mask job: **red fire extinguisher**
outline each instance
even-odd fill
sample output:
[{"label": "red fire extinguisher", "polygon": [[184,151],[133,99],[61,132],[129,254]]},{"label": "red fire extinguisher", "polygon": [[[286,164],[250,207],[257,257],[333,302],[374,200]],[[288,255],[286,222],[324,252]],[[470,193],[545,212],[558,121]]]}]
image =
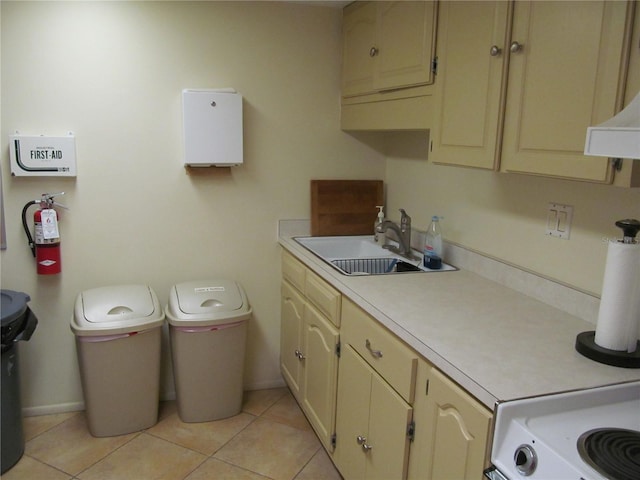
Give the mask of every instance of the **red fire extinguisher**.
[{"label": "red fire extinguisher", "polygon": [[[42,194],[41,200],[34,200],[27,203],[24,207],[22,213],[22,220],[24,229],[27,236],[32,253],[36,260],[38,274],[46,275],[57,274],[61,272],[60,235],[58,227],[58,215],[54,207],[54,196],[63,195],[64,192],[50,194]],[[34,214],[34,236],[32,237],[27,223],[26,216],[29,206],[39,204],[39,208]],[[55,204],[55,206],[65,208],[60,204]]]}]

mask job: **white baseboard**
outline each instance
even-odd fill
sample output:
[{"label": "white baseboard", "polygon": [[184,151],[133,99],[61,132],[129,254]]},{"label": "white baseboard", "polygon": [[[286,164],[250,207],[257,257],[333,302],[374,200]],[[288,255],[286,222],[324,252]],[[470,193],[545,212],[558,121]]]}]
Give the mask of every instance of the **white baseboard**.
[{"label": "white baseboard", "polygon": [[[82,402],[74,402],[23,408],[22,413],[24,417],[47,415],[81,411],[85,409],[85,404]],[[245,391],[262,390],[276,388],[286,387],[285,381],[281,378],[262,382],[257,382],[243,386]],[[171,401],[176,399],[176,394],[174,390],[170,392],[162,392],[160,395],[160,401]]]}]

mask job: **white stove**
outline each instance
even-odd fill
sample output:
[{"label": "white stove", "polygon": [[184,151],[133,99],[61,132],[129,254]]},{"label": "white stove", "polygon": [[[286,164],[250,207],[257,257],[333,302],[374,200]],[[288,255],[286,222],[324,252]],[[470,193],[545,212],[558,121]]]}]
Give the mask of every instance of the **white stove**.
[{"label": "white stove", "polygon": [[[516,480],[640,480],[640,381],[621,384],[505,402],[497,405],[491,460],[494,467],[485,473],[488,478]],[[588,452],[581,455],[577,443],[583,443],[582,449]]]}]

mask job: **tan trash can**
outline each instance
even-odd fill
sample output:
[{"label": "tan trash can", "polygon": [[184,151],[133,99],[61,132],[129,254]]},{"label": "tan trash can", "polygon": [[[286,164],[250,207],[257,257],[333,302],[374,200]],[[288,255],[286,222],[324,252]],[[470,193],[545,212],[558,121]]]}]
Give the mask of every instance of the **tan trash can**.
[{"label": "tan trash can", "polygon": [[245,292],[239,284],[231,280],[216,279],[182,283],[171,287],[166,313],[169,326],[178,413],[183,422],[205,422],[229,417],[239,413],[242,407],[243,377],[247,324],[251,311]]},{"label": "tan trash can", "polygon": [[98,437],[122,435],[151,427],[157,422],[158,414],[160,379],[161,332],[164,321],[164,313],[153,290],[148,285],[124,285],[98,288],[82,292],[77,297],[71,327],[76,339],[76,346],[89,430],[92,435]]}]

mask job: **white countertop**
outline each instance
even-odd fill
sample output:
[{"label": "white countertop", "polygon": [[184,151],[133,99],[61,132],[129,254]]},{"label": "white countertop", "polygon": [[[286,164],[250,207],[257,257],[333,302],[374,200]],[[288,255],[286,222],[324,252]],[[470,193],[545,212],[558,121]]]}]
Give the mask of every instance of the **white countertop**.
[{"label": "white countertop", "polygon": [[450,377],[492,410],[496,402],[577,389],[581,389],[640,379],[640,369],[627,369],[600,364],[581,355],[574,348],[576,334],[596,328],[593,324],[535,299],[468,271],[425,273],[411,273],[377,276],[344,276],[329,266],[290,237],[280,236],[279,243],[287,250],[402,339],[426,359]]}]

